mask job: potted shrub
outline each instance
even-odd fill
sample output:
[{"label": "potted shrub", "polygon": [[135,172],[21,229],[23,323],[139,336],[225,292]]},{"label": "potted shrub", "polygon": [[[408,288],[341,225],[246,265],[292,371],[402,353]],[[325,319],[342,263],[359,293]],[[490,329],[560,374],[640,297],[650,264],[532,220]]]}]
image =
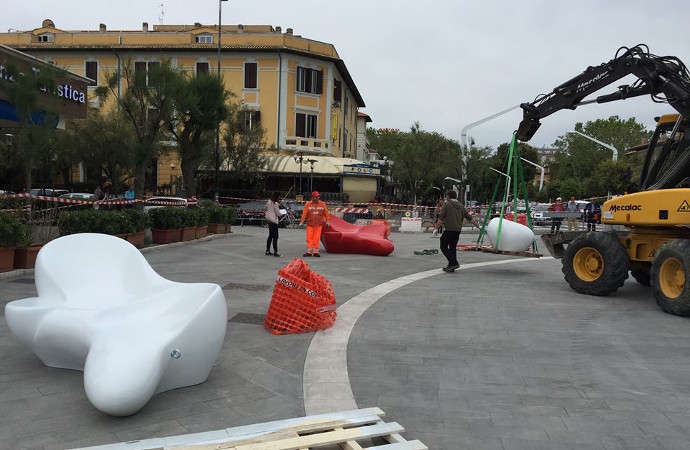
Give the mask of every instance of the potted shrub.
[{"label": "potted shrub", "polygon": [[203,208],[196,208],[197,221],[196,224],[196,239],[202,238],[207,235],[208,229],[209,215],[207,209],[202,207]]},{"label": "potted shrub", "polygon": [[198,208],[186,208],[182,210],[183,222],[183,226],[181,234],[181,239],[183,242],[192,240],[196,238],[196,230],[198,219]]},{"label": "potted shrub", "polygon": [[144,248],[145,232],[148,227],[149,229],[149,215],[142,210],[132,208],[123,210],[123,214],[127,219],[128,226],[126,238],[127,240],[138,248]]},{"label": "potted shrub", "polygon": [[234,224],[237,218],[237,211],[236,207],[226,207],[227,212],[226,225],[226,231],[227,233],[231,232],[231,225]]},{"label": "potted shrub", "polygon": [[0,211],[0,272],[11,271],[14,267],[14,259],[16,247],[24,246],[28,246],[29,240],[29,235],[30,231],[28,226],[22,222],[13,214]]},{"label": "potted shrub", "polygon": [[212,204],[204,207],[208,214],[208,233],[218,234],[227,233],[228,213],[229,209],[216,204]]},{"label": "potted shrub", "polygon": [[152,209],[148,212],[151,222],[152,242],[156,244],[166,244],[180,241],[182,229],[184,225],[184,209],[172,206],[166,206]]}]

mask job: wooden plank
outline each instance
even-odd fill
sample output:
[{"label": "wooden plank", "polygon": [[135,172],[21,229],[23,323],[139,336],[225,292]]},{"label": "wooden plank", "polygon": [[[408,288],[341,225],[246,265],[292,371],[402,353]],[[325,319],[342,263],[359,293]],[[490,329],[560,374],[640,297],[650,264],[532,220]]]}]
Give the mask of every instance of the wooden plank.
[{"label": "wooden plank", "polygon": [[428,450],[428,447],[418,440],[411,441],[406,441],[389,444],[379,445],[381,446],[368,447],[364,450]]},{"label": "wooden plank", "polygon": [[272,442],[236,446],[231,448],[235,450],[297,450],[303,447],[312,448],[310,447],[342,443],[348,441],[378,437],[390,434],[404,431],[404,428],[394,422],[392,423],[383,423],[357,428],[337,430],[315,434],[283,439]]}]

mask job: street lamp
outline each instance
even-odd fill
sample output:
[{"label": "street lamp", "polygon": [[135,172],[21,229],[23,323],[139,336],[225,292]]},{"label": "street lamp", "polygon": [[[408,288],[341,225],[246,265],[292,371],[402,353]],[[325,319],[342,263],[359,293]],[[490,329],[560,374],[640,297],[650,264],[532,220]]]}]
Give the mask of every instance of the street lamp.
[{"label": "street lamp", "polygon": [[[214,198],[216,202],[218,202],[219,196],[219,180],[220,158],[219,149],[220,151],[220,117],[219,115],[216,128],[215,157],[215,167],[214,190]],[[222,2],[228,0],[219,0],[218,21],[218,32],[217,55],[217,72],[219,80],[221,80],[221,39],[222,17]]]},{"label": "street lamp", "polygon": [[600,141],[593,137],[585,134],[578,131],[568,131],[567,134],[577,134],[586,138],[606,148],[610,149],[613,153],[612,157],[612,161],[616,161],[618,157],[618,151],[616,148],[609,144],[603,143],[605,142]]},{"label": "street lamp", "polygon": [[292,156],[297,164],[298,162],[300,166],[299,175],[299,186],[298,193],[299,195],[303,195],[302,186],[302,173],[303,157],[303,153],[300,152],[298,157],[297,153]]},{"label": "street lamp", "polygon": [[318,162],[318,160],[313,159],[309,159],[306,161],[310,163],[310,189],[308,190],[312,191],[313,189],[313,176],[314,164]]}]

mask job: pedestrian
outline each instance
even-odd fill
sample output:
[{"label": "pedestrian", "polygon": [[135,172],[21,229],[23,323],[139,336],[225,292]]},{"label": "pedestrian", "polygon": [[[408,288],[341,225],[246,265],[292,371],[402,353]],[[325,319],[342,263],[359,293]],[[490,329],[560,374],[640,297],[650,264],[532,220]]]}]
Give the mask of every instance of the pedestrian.
[{"label": "pedestrian", "polygon": [[[548,211],[553,212],[560,213],[564,211],[564,206],[562,202],[562,198],[558,197],[555,202],[550,205]],[[563,219],[562,217],[551,217],[551,234],[555,231],[560,231],[560,227]]]},{"label": "pedestrian", "polygon": [[578,227],[578,218],[576,214],[575,214],[578,210],[578,206],[575,200],[574,196],[570,198],[570,199],[567,205],[566,204],[566,209],[568,213],[574,213],[568,215],[567,219],[568,231],[577,231]]},{"label": "pedestrian", "polygon": [[135,200],[135,192],[131,186],[127,186],[127,190],[125,192],[124,196],[125,200]]},{"label": "pedestrian", "polygon": [[[440,213],[441,210],[444,203],[444,199],[440,198],[434,208],[434,222],[435,224],[438,220]],[[443,228],[442,226],[436,230],[436,227],[432,233],[434,237],[443,232]]]},{"label": "pedestrian", "polygon": [[[281,215],[280,208],[280,203],[281,197],[278,191],[272,193],[271,197],[267,202],[265,208],[265,217],[268,223],[269,234],[266,243],[266,250],[265,255],[268,256],[272,255],[276,257],[282,257],[282,255],[278,253],[277,246],[279,234],[278,231],[279,223]],[[270,252],[271,245],[273,248],[273,253]]]},{"label": "pedestrian", "polygon": [[596,201],[596,197],[591,197],[590,201],[585,207],[585,218],[587,225],[587,231],[596,231],[596,226],[600,219],[601,211],[601,207]]},{"label": "pedestrian", "polygon": [[319,250],[321,233],[323,225],[330,226],[330,216],[327,205],[319,199],[320,195],[318,191],[311,192],[311,200],[305,204],[300,221],[301,226],[305,221],[307,225],[306,232],[306,243],[307,249],[303,256],[306,257],[320,257]]},{"label": "pedestrian", "polygon": [[440,249],[446,258],[448,262],[447,266],[441,269],[446,272],[454,272],[459,266],[457,258],[457,247],[464,220],[468,220],[474,227],[481,228],[478,222],[457,199],[457,192],[449,189],[446,193],[446,200],[443,204],[436,222],[435,229],[445,228],[440,238]]}]

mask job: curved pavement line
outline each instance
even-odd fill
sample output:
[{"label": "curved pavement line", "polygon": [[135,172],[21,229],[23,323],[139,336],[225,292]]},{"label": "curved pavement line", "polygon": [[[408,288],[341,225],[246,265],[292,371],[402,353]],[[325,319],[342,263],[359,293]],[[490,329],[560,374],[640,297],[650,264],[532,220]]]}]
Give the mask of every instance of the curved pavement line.
[{"label": "curved pavement line", "polygon": [[[350,335],[357,321],[363,313],[379,299],[395,290],[417,281],[440,274],[439,268],[400,277],[375,286],[355,296],[337,309],[337,319],[331,328],[316,332],[307,351],[303,373],[303,390],[305,414],[309,415],[357,409],[349,378],[347,363],[347,349]],[[525,262],[524,258],[465,264],[460,266],[459,271],[473,268],[494,265]],[[549,260],[553,257],[544,257],[539,260]]]}]

